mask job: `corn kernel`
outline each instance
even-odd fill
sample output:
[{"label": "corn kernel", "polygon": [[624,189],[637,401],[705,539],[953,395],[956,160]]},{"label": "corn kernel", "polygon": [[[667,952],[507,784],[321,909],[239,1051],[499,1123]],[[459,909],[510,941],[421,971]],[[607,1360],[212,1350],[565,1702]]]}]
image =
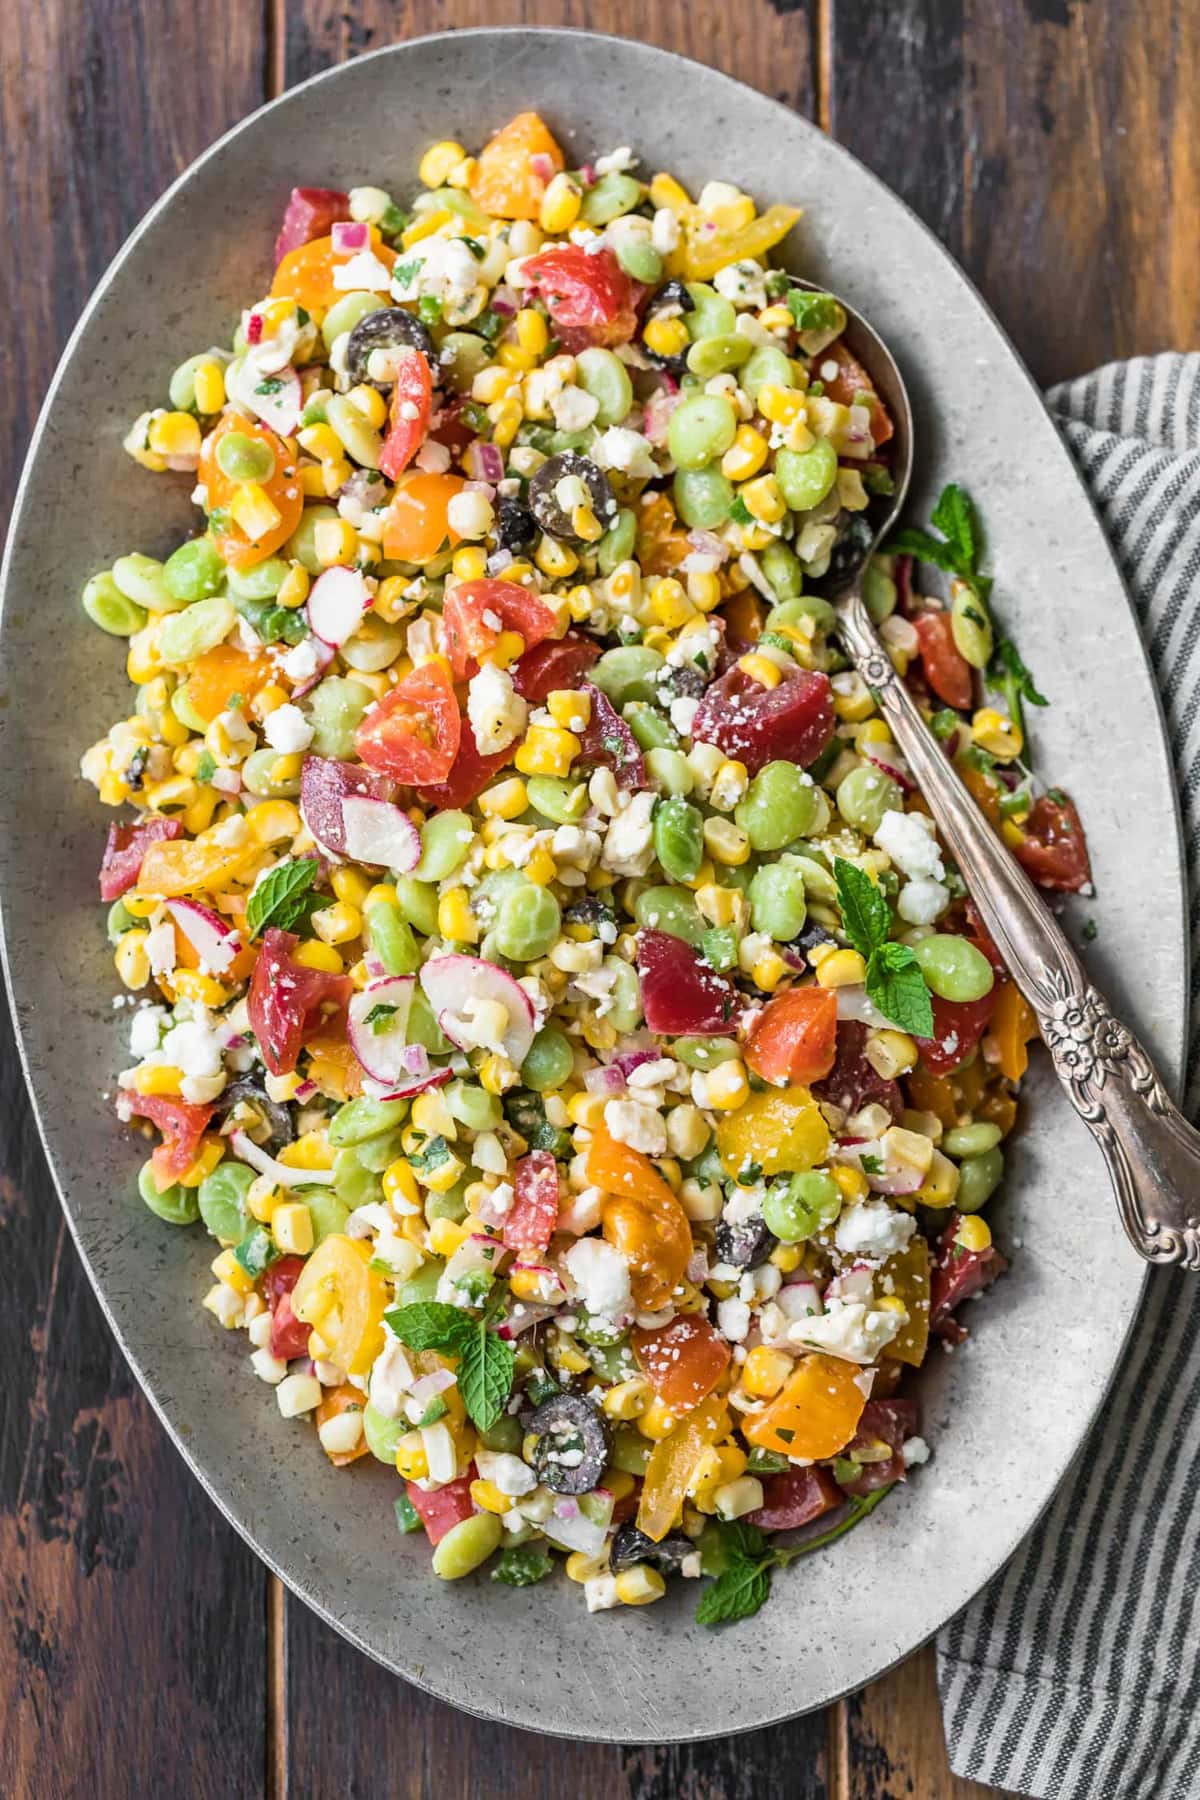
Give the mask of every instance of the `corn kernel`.
[{"label": "corn kernel", "polygon": [[647,592],[647,604],[650,615],[656,623],[672,631],[677,630],[694,617],[695,610],[681,582],[673,577],[663,577],[650,583]]},{"label": "corn kernel", "polygon": [[738,667],[745,673],[765,688],[772,689],[780,684],[782,677],[782,671],[772,659],[763,653],[751,652],[739,658]]},{"label": "corn kernel", "polygon": [[786,427],[804,419],[807,406],[807,397],[801,392],[769,381],[759,388],[757,396],[758,409],[771,423]]},{"label": "corn kernel", "polygon": [[322,520],[315,525],[313,533],[314,552],[319,562],[326,567],[353,562],[358,543],[357,533],[345,519],[332,520]]},{"label": "corn kernel", "polygon": [[651,203],[656,209],[663,208],[670,211],[678,217],[682,217],[690,211],[693,203],[683,186],[669,173],[661,172],[654,175],[649,188],[649,196]]},{"label": "corn kernel", "polygon": [[577,1550],[567,1557],[563,1567],[568,1579],[577,1584],[582,1584],[608,1572],[608,1562],[605,1556],[590,1556],[583,1552]]},{"label": "corn kernel", "polygon": [[575,573],[579,565],[579,558],[570,546],[543,534],[534,553],[534,560],[539,570],[550,579],[564,579]]},{"label": "corn kernel", "polygon": [[434,1169],[422,1173],[422,1184],[433,1193],[446,1193],[455,1186],[464,1173],[465,1165],[457,1156],[450,1154]]},{"label": "corn kernel", "polygon": [[584,730],[591,719],[591,698],[586,692],[573,690],[554,690],[547,696],[546,705],[556,724],[568,730]]},{"label": "corn kernel", "polygon": [[479,1081],[486,1091],[498,1097],[516,1085],[518,1078],[518,1071],[506,1057],[498,1053],[492,1053],[484,1058],[477,1071]]},{"label": "corn kernel", "polygon": [[395,1455],[397,1471],[407,1480],[416,1481],[427,1479],[429,1472],[428,1457],[420,1431],[412,1431],[405,1434],[398,1440]]},{"label": "corn kernel", "polygon": [[438,902],[438,929],[441,936],[450,941],[471,944],[479,942],[479,927],[471,910],[466,890],[461,887],[454,887],[446,892]]},{"label": "corn kernel", "polygon": [[859,722],[868,718],[875,710],[875,701],[869,689],[857,671],[853,670],[838,674],[833,680],[833,703],[836,717],[848,722]]},{"label": "corn kernel", "polygon": [[519,633],[509,630],[500,631],[495,641],[489,649],[481,651],[479,659],[482,663],[491,663],[502,668],[508,668],[523,654],[526,646],[524,637]]},{"label": "corn kernel", "polygon": [[784,978],[791,972],[788,965],[777,951],[770,951],[756,959],[751,970],[751,976],[756,986],[764,992],[773,992]]},{"label": "corn kernel", "polygon": [[969,1214],[960,1218],[955,1233],[954,1242],[966,1251],[978,1254],[988,1249],[992,1242],[992,1233],[986,1221],[978,1214]]},{"label": "corn kernel", "polygon": [[668,1435],[678,1422],[678,1416],[670,1412],[658,1395],[653,1395],[644,1409],[637,1417],[637,1428],[641,1435],[656,1441],[660,1440]]},{"label": "corn kernel", "polygon": [[378,389],[366,384],[360,384],[351,389],[344,397],[369,427],[377,431],[381,430],[388,418],[388,407],[385,399]]},{"label": "corn kernel", "polygon": [[255,1284],[254,1278],[245,1270],[237,1259],[232,1249],[226,1248],[214,1259],[211,1265],[212,1272],[217,1279],[240,1294],[245,1295],[253,1291]]},{"label": "corn kernel", "polygon": [[468,1224],[460,1224],[446,1218],[437,1218],[429,1226],[429,1239],[431,1248],[436,1255],[449,1258],[471,1234],[472,1227]]},{"label": "corn kernel", "polygon": [[666,1583],[662,1574],[651,1565],[640,1563],[621,1571],[616,1578],[617,1597],[623,1605],[638,1606],[652,1603],[665,1595]]},{"label": "corn kernel", "polygon": [[477,158],[466,154],[449,172],[446,179],[447,186],[464,191],[470,188],[476,177],[478,166]]},{"label": "corn kernel", "polygon": [[864,1199],[870,1191],[867,1178],[860,1169],[846,1165],[832,1165],[829,1171],[831,1177],[842,1193],[845,1201],[853,1203]]},{"label": "corn kernel", "polygon": [[384,1174],[382,1184],[385,1197],[396,1210],[405,1212],[409,1209],[419,1207],[419,1192],[413,1171],[406,1160],[399,1158],[389,1165]]},{"label": "corn kernel", "polygon": [[293,960],[304,967],[335,975],[344,972],[344,960],[335,948],[318,940],[310,940],[301,944],[293,953]]},{"label": "corn kernel", "polygon": [[552,177],[543,194],[539,210],[539,223],[542,230],[549,234],[560,235],[570,230],[578,218],[582,202],[582,196],[578,184],[564,170]]},{"label": "corn kernel", "polygon": [[334,870],[331,877],[331,884],[338,899],[353,907],[360,909],[371,891],[371,883],[359,870],[346,866],[341,866]]},{"label": "corn kernel", "polygon": [[757,474],[766,461],[769,449],[768,441],[750,425],[744,423],[738,427],[733,443],[722,458],[721,471],[729,480],[737,482],[748,480]]},{"label": "corn kernel", "polygon": [[531,882],[540,887],[547,887],[556,879],[558,871],[553,857],[543,846],[539,846],[529,858],[525,865],[525,874]]},{"label": "corn kernel", "polygon": [[134,1073],[134,1090],[141,1095],[179,1095],[183,1074],[179,1068],[171,1065],[155,1064],[138,1068]]},{"label": "corn kernel", "polygon": [[769,1257],[769,1262],[784,1274],[794,1272],[803,1262],[803,1248],[797,1244],[781,1244],[777,1244]]},{"label": "corn kernel", "polygon": [[306,1255],[312,1250],[315,1240],[312,1216],[308,1206],[298,1201],[278,1206],[274,1211],[271,1223],[272,1236],[278,1249],[286,1254]]},{"label": "corn kernel", "polygon": [[267,536],[281,524],[281,515],[261,485],[251,482],[240,485],[229,506],[230,515],[247,537],[254,541]]},{"label": "corn kernel", "polygon": [[568,1117],[571,1123],[593,1131],[604,1123],[605,1095],[580,1092],[572,1096],[567,1106]]},{"label": "corn kernel", "polygon": [[879,1310],[899,1314],[907,1321],[908,1315],[908,1309],[900,1296],[892,1294],[877,1297],[873,1303]]},{"label": "corn kernel", "polygon": [[536,357],[542,356],[548,347],[549,333],[545,317],[536,309],[526,307],[517,312],[515,323],[516,339],[521,348],[532,353]]},{"label": "corn kernel", "polygon": [[677,357],[688,347],[689,337],[686,325],[681,318],[665,318],[656,316],[650,319],[643,334],[646,347],[657,355],[664,357]]},{"label": "corn kernel", "polygon": [[246,1194],[246,1208],[252,1216],[261,1223],[269,1225],[275,1213],[285,1202],[283,1191],[274,1183],[271,1177],[259,1175],[251,1184]]},{"label": "corn kernel", "polygon": [[147,985],[150,978],[150,966],[146,943],[147,933],[134,929],[123,933],[115,948],[114,959],[118,975],[125,986],[133,990],[138,990]]},{"label": "corn kernel", "polygon": [[498,360],[505,368],[523,373],[535,368],[536,358],[533,352],[525,349],[515,342],[509,341],[500,344],[496,353]]},{"label": "corn kernel", "polygon": [[474,1504],[483,1511],[498,1515],[502,1515],[511,1509],[512,1501],[492,1481],[479,1478],[471,1482],[469,1490],[470,1496]]},{"label": "corn kernel", "polygon": [[746,832],[733,821],[720,817],[706,819],[703,828],[703,840],[706,848],[715,861],[727,866],[740,866],[750,859],[750,843]]},{"label": "corn kernel", "polygon": [[721,926],[734,923],[738,915],[738,901],[740,897],[736,890],[709,883],[697,888],[695,895],[697,906],[706,919],[714,925]]},{"label": "corn kernel", "polygon": [[865,961],[859,952],[852,949],[839,949],[822,959],[816,973],[817,983],[824,988],[831,989],[862,984],[865,979],[866,969]]},{"label": "corn kernel", "polygon": [[786,514],[787,506],[774,476],[767,474],[745,484],[739,491],[739,496],[754,518],[764,524],[777,524]]},{"label": "corn kernel", "polygon": [[362,916],[357,907],[339,900],[333,905],[314,912],[311,920],[312,928],[323,942],[333,945],[340,945],[351,941],[359,936],[362,930]]},{"label": "corn kernel", "polygon": [[465,148],[455,140],[440,140],[426,150],[418,166],[418,177],[425,188],[436,189],[446,186],[449,174],[467,155]]},{"label": "corn kernel", "polygon": [[648,1381],[639,1375],[616,1384],[604,1392],[602,1400],[602,1410],[610,1418],[627,1422],[638,1418],[644,1413],[652,1398],[653,1392]]},{"label": "corn kernel", "polygon": [[885,1080],[893,1080],[906,1073],[914,1067],[917,1060],[917,1046],[909,1034],[895,1029],[880,1029],[870,1034],[864,1046],[864,1055],[876,1072]]},{"label": "corn kernel", "polygon": [[771,1349],[765,1345],[759,1345],[749,1353],[742,1371],[742,1384],[749,1393],[761,1398],[771,1398],[780,1391],[793,1368],[793,1359],[780,1350]]},{"label": "corn kernel", "polygon": [[201,444],[201,431],[198,421],[192,414],[180,411],[163,414],[151,420],[147,434],[148,446],[153,453],[172,458],[190,458],[199,456]]},{"label": "corn kernel", "polygon": [[277,1159],[286,1166],[305,1171],[324,1171],[332,1168],[335,1160],[335,1150],[329,1141],[327,1132],[323,1130],[310,1130],[280,1149]]},{"label": "corn kernel", "polygon": [[513,373],[495,365],[490,365],[481,370],[473,379],[471,391],[472,399],[488,406],[505,400],[511,395],[516,378]]},{"label": "corn kernel", "polygon": [[518,777],[513,777],[499,783],[479,795],[477,803],[480,812],[486,817],[510,821],[519,817],[528,808],[528,796],[525,782]]},{"label": "corn kernel", "polygon": [[686,584],[687,595],[693,606],[701,613],[709,613],[719,604],[722,597],[720,579],[715,573],[707,571],[688,573]]},{"label": "corn kernel", "polygon": [[230,999],[230,990],[214,978],[203,974],[196,970],[177,969],[172,977],[176,998],[189,1000],[211,1008],[221,1007]]},{"label": "corn kernel", "polygon": [[706,1076],[706,1095],[708,1107],[713,1110],[724,1111],[733,1111],[745,1103],[749,1095],[748,1079],[744,1065],[738,1058],[717,1065]]},{"label": "corn kernel", "polygon": [[463,581],[473,581],[485,578],[487,558],[486,552],[480,545],[460,547],[454,554],[451,565],[454,576]]},{"label": "corn kernel", "polygon": [[215,359],[207,359],[196,367],[193,377],[193,386],[197,411],[203,415],[213,415],[220,411],[225,403],[226,397],[223,368]]},{"label": "corn kernel", "polygon": [[972,721],[972,739],[981,749],[1003,761],[1008,761],[1020,755],[1023,745],[1023,738],[1020,730],[1014,721],[992,708],[981,708],[974,713]]},{"label": "corn kernel", "polygon": [[247,828],[254,843],[265,848],[295,836],[300,832],[302,824],[298,810],[291,802],[284,800],[265,800],[253,806],[246,815]]},{"label": "corn kernel", "polygon": [[566,776],[572,762],[580,753],[582,748],[580,740],[574,733],[558,727],[533,726],[515,754],[514,763],[522,775]]}]

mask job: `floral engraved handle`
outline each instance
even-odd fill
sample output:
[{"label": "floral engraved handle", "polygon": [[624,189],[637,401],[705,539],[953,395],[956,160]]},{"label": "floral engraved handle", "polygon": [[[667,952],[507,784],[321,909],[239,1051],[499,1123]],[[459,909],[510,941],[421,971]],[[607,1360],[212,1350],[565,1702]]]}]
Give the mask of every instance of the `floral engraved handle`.
[{"label": "floral engraved handle", "polygon": [[1036,1015],[1057,1074],[1075,1108],[1100,1145],[1112,1177],[1122,1223],[1136,1251],[1148,1261],[1200,1269],[1200,1137],[1171,1102],[1144,1048],[1089,980],[1075,952],[1036,888],[987,823],[929,729],[882,647],[859,596],[852,592],[839,603],[842,639],[904,753],[989,932]]}]

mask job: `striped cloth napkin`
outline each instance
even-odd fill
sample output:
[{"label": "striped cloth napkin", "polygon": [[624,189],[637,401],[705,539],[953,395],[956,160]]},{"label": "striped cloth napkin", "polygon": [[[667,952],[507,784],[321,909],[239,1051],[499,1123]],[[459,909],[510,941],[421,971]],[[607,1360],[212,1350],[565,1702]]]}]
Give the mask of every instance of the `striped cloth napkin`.
[{"label": "striped cloth napkin", "polygon": [[[1043,1520],[1000,1575],[938,1638],[938,1678],[951,1765],[958,1775],[1045,1800],[1195,1800],[1200,1793],[1200,1441],[1200,1276],[1155,1271],[1124,1367],[1104,1412]],[[1048,402],[1092,492],[1134,600],[1164,705],[1182,808],[1192,905],[1192,1028],[1189,1046],[1188,1116],[1200,1107],[1200,1016],[1195,1009],[1200,952],[1200,616],[1195,587],[1200,575],[1200,355],[1166,354],[1112,365],[1050,391]]]}]

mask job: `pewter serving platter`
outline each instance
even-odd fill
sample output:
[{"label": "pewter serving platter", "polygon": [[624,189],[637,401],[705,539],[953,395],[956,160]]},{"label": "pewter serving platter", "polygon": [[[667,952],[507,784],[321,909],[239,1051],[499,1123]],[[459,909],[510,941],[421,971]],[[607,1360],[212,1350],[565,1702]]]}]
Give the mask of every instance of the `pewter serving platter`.
[{"label": "pewter serving platter", "polygon": [[[1174,1083],[1181,1064],[1186,984],[1183,875],[1168,753],[1134,617],[1086,494],[1028,376],[979,297],[930,234],[873,176],[801,118],[710,70],[637,44],[562,31],[456,32],[384,50],[319,77],[248,119],[201,158],[148,215],[107,273],[66,350],[29,456],[4,570],[0,806],[7,972],[40,1128],[76,1241],[124,1351],[184,1457],[225,1514],[292,1589],[356,1645],[430,1693],[498,1721],[579,1738],[631,1741],[700,1738],[766,1725],[862,1685],[928,1638],[1000,1567],[1043,1509],[1102,1402],[1142,1289],[1143,1269],[1123,1237],[1098,1153],[1037,1057],[994,1224],[1013,1271],[969,1311],[970,1343],[950,1356],[935,1350],[920,1379],[931,1462],[846,1540],[779,1577],[763,1614],[716,1634],[693,1623],[697,1584],[681,1584],[657,1607],[587,1615],[580,1590],[560,1578],[529,1591],[434,1580],[423,1543],[395,1533],[395,1479],[379,1464],[334,1470],[305,1426],[280,1420],[272,1390],[250,1375],[244,1337],[224,1334],[197,1304],[209,1281],[210,1239],[164,1226],[138,1200],[133,1177],[145,1150],[117,1126],[105,1090],[126,1059],[128,1012],[110,1004],[115,980],[95,880],[108,817],[77,774],[80,752],[129,708],[122,646],[89,626],[77,601],[85,577],[132,548],[162,556],[194,525],[187,479],[149,475],[120,450],[130,420],[163,399],[168,373],[187,354],[228,337],[241,308],[268,288],[272,239],[290,185],[376,183],[410,193],[422,148],[449,135],[474,145],[521,108],[539,108],[577,161],[626,143],[694,189],[714,177],[805,208],[784,259],[799,273],[835,287],[872,320],[901,362],[915,404],[919,463],[909,516],[923,518],[944,480],[962,480],[981,504],[997,576],[996,606],[1053,704],[1034,718],[1039,764],[1076,796],[1089,833],[1098,893],[1080,909],[1100,926],[1087,958]],[[1121,951],[1138,943],[1136,990]]]}]

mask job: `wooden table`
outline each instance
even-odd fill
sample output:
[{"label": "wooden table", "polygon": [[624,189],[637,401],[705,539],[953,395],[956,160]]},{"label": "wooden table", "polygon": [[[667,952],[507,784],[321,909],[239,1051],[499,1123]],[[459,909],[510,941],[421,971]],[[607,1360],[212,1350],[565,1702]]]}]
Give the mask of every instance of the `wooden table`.
[{"label": "wooden table", "polygon": [[[720,67],[809,115],[878,170],[965,263],[1042,382],[1075,374],[1107,359],[1193,343],[1200,298],[1195,222],[1200,195],[1200,7],[1182,0],[696,0],[461,0],[210,0],[202,7],[179,0],[7,0],[0,97],[9,227],[0,264],[0,300],[8,339],[0,433],[0,494],[8,504],[37,408],[63,343],[99,273],[145,209],[200,150],[266,98],[336,61],[422,31],[489,23],[551,23],[630,31]],[[611,1748],[570,1745],[472,1721],[406,1687],[352,1650],[266,1574],[183,1468],[115,1347],[75,1256],[37,1143],[7,1022],[0,1040],[0,1362],[4,1375],[0,1417],[0,1792],[13,1796],[335,1795],[672,1800],[969,1799],[986,1791],[948,1775],[929,1652],[828,1714],[712,1746]],[[38,603],[71,609],[75,595],[43,594]]]}]

